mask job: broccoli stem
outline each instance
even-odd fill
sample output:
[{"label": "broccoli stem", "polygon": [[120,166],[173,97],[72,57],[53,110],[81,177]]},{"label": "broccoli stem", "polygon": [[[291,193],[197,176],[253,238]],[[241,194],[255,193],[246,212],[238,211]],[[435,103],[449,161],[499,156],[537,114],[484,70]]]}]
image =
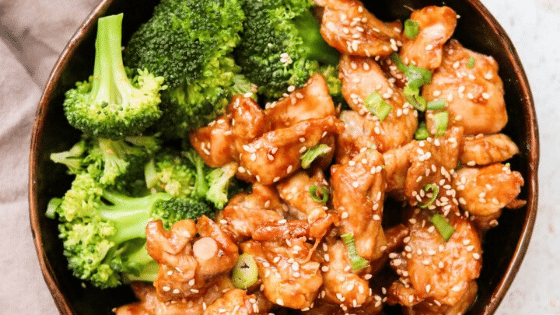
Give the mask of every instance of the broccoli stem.
[{"label": "broccoli stem", "polygon": [[327,44],[320,33],[320,25],[312,12],[308,10],[304,14],[293,19],[293,23],[298,31],[303,41],[303,45],[308,49],[306,54],[307,58],[315,60],[325,64],[336,66],[338,65],[340,53],[335,49]]},{"label": "broccoli stem", "polygon": [[102,197],[112,204],[111,205],[103,204],[99,210],[98,213],[101,218],[108,220],[112,222],[117,232],[109,239],[117,246],[122,243],[137,238],[146,238],[146,227],[147,223],[151,218],[150,211],[153,205],[159,200],[166,200],[171,198],[170,194],[162,193],[153,194],[143,197],[129,197],[122,194],[104,190]]},{"label": "broccoli stem", "polygon": [[92,99],[111,104],[128,104],[130,95],[134,88],[127,77],[122,58],[121,44],[122,34],[122,24],[123,14],[119,14],[101,18],[98,21],[98,31],[95,45],[96,49],[94,68],[93,74],[94,78],[92,86],[91,95]]}]

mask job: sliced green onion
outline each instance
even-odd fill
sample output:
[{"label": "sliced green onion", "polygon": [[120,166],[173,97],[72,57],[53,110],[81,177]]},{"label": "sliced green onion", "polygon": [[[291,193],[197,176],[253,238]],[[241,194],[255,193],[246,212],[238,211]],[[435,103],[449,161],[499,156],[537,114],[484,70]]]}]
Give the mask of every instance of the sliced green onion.
[{"label": "sliced green onion", "polygon": [[320,144],[311,148],[304,153],[301,157],[301,166],[304,170],[305,169],[309,168],[313,161],[317,158],[321,156],[323,156],[332,150],[333,149],[329,146],[325,144]]},{"label": "sliced green onion", "polygon": [[369,96],[365,98],[364,103],[369,112],[377,116],[381,122],[388,116],[392,109],[382,97],[378,91],[373,91]]},{"label": "sliced green onion", "polygon": [[431,83],[432,75],[431,71],[411,64],[410,66],[405,65],[401,58],[397,53],[393,53],[390,57],[396,65],[398,70],[407,76],[408,80],[408,84],[412,87],[420,88],[422,85]]},{"label": "sliced green onion", "polygon": [[403,93],[407,102],[411,104],[415,109],[421,111],[425,111],[427,107],[427,101],[423,97],[419,95],[419,89],[415,87],[411,87],[407,85],[403,88]]},{"label": "sliced green onion", "polygon": [[419,31],[419,26],[417,22],[413,20],[409,19],[407,19],[404,23],[404,32],[406,37],[410,39],[413,39],[418,35]]},{"label": "sliced green onion", "polygon": [[[412,64],[408,66],[408,69],[406,74],[408,78],[409,82],[409,84],[413,83],[418,88],[423,85],[431,83],[432,77],[432,72],[427,69],[419,67],[416,66]],[[416,85],[419,84],[421,85]]]},{"label": "sliced green onion", "polygon": [[474,67],[475,63],[475,61],[476,61],[474,57],[471,56],[468,60],[466,64],[467,67],[472,69]]},{"label": "sliced green onion", "polygon": [[327,202],[329,197],[327,188],[320,186],[313,185],[309,187],[309,192],[311,196],[311,197],[314,201],[322,203],[326,203]]},{"label": "sliced green onion", "polygon": [[237,288],[242,289],[246,289],[250,287],[257,282],[258,278],[258,268],[255,259],[249,254],[245,253],[240,255],[233,269],[232,276],[232,284]]},{"label": "sliced green onion", "polygon": [[448,223],[444,217],[439,214],[434,214],[430,220],[431,224],[432,222],[436,228],[445,241],[449,240],[454,231],[453,227]]},{"label": "sliced green onion", "polygon": [[357,253],[356,245],[353,233],[342,234],[341,236],[347,248],[348,253],[353,270],[360,270],[369,266],[368,260],[366,260]]},{"label": "sliced green onion", "polygon": [[423,120],[419,125],[414,135],[416,140],[424,140],[428,138],[429,137],[429,133],[425,122]]},{"label": "sliced green onion", "polygon": [[393,53],[390,57],[396,65],[398,70],[403,73],[406,74],[407,70],[407,66],[404,63],[400,57],[397,53]]},{"label": "sliced green onion", "polygon": [[426,208],[433,204],[435,201],[437,197],[439,192],[439,188],[437,185],[433,184],[426,184],[423,188],[423,190],[429,193],[430,191],[432,195],[429,201],[424,204],[420,205],[420,208]]},{"label": "sliced green onion", "polygon": [[445,99],[436,99],[438,100],[434,100],[427,103],[427,109],[430,110],[435,110],[444,109],[446,104],[446,103]]},{"label": "sliced green onion", "polygon": [[446,131],[448,126],[449,116],[448,112],[444,111],[434,114],[434,122],[436,129],[436,136],[442,136]]},{"label": "sliced green onion", "polygon": [[459,161],[458,159],[457,164],[455,168],[455,171],[458,171],[463,168],[463,165],[460,159]]}]

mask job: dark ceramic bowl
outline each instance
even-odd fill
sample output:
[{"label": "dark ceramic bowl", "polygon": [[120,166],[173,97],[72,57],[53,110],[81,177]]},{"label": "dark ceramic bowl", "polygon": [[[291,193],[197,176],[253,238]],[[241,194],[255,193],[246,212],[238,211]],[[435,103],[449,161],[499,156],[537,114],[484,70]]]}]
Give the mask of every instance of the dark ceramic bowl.
[{"label": "dark ceramic bowl", "polygon": [[[44,215],[49,200],[53,197],[62,195],[70,186],[72,178],[64,173],[66,169],[49,161],[50,153],[66,150],[79,139],[79,133],[69,126],[63,114],[62,105],[65,91],[72,87],[77,80],[84,80],[92,73],[94,54],[95,26],[97,18],[104,15],[124,12],[123,43],[127,41],[133,31],[150,17],[157,0],[128,1],[124,0],[103,0],[82,25],[65,48],[50,77],[38,106],[34,124],[30,158],[29,195],[31,224],[37,253],[45,280],[61,313],[87,315],[111,314],[111,308],[133,301],[135,297],[127,286],[115,289],[99,290],[81,283],[67,268],[67,262],[62,253],[62,244],[58,238],[57,223]],[[505,94],[510,119],[505,131],[519,146],[521,153],[512,160],[512,168],[521,172],[526,182],[520,197],[527,200],[526,207],[513,211],[504,211],[498,227],[489,231],[484,242],[484,265],[478,282],[479,288],[478,299],[468,314],[493,314],[503,298],[518,270],[527,248],[535,220],[537,209],[538,132],[532,95],[522,66],[514,47],[503,29],[482,4],[477,0],[448,0],[444,1],[424,0],[365,0],[364,5],[382,20],[406,19],[410,12],[408,8],[419,8],[429,5],[447,5],[454,9],[461,17],[454,35],[465,47],[494,57],[499,63],[501,76],[504,82]],[[398,309],[388,309],[387,314],[399,314]]]}]

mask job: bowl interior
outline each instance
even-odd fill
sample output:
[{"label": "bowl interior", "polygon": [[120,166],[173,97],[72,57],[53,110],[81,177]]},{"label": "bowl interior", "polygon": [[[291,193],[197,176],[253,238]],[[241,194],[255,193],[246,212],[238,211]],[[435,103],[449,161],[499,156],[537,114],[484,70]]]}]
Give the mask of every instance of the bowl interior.
[{"label": "bowl interior", "polygon": [[[66,260],[62,253],[62,245],[58,238],[57,223],[43,216],[48,202],[53,197],[63,195],[70,185],[72,177],[66,175],[64,167],[56,165],[49,160],[50,153],[69,149],[79,138],[79,133],[69,126],[63,114],[62,105],[65,91],[72,87],[77,80],[85,80],[92,73],[94,54],[95,21],[99,16],[124,12],[123,31],[123,43],[127,40],[138,26],[149,19],[157,0],[132,1],[118,0],[105,0],[97,7],[80,28],[65,49],[50,77],[39,105],[34,125],[30,160],[30,207],[31,223],[37,251],[45,279],[62,314],[110,314],[112,308],[135,300],[130,290],[126,285],[117,289],[98,290],[74,278],[68,269]],[[536,214],[538,150],[538,134],[533,102],[528,83],[516,52],[506,34],[484,7],[476,0],[455,0],[441,1],[419,0],[382,0],[370,1],[364,0],[364,5],[379,18],[388,21],[408,18],[411,8],[417,9],[429,5],[448,5],[461,15],[453,37],[459,40],[465,47],[494,57],[500,65],[500,75],[504,82],[505,94],[509,117],[509,122],[504,131],[518,144],[521,152],[511,162],[512,168],[521,172],[526,182],[519,198],[528,200],[527,206],[521,209],[503,212],[499,226],[489,231],[484,240],[483,270],[478,281],[479,289],[477,301],[468,314],[492,314],[505,294],[519,267],[529,241]],[[401,314],[397,308],[389,308],[386,314]]]}]

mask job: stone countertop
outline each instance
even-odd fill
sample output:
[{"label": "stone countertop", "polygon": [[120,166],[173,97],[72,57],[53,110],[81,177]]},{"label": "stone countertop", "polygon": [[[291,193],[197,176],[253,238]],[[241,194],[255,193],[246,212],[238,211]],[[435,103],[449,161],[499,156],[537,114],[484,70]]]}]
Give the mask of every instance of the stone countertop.
[{"label": "stone countertop", "polygon": [[[44,315],[59,314],[44,282],[38,264],[29,226],[27,195],[28,154],[33,117],[42,89],[59,54],[76,29],[98,2],[98,0],[17,0],[0,0],[0,161],[0,186],[0,269],[4,273],[0,285],[0,314],[39,314]],[[518,274],[496,314],[500,315],[533,314],[560,314],[560,263],[560,213],[558,207],[560,196],[557,192],[560,186],[558,155],[560,151],[560,139],[557,135],[560,118],[560,107],[557,102],[560,92],[560,0],[482,0],[506,30],[514,43],[526,70],[534,96],[540,131],[541,156],[539,178],[539,212],[529,248]]]}]

